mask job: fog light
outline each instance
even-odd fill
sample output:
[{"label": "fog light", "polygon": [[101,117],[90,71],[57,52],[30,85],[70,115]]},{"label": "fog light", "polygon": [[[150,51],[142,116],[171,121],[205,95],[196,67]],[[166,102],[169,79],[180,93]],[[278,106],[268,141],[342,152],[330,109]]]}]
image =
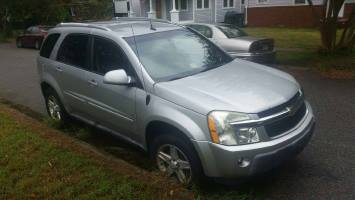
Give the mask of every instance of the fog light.
[{"label": "fog light", "polygon": [[243,167],[241,168],[248,167],[250,164],[250,160],[245,158],[242,158],[238,159],[237,163],[239,167]]}]

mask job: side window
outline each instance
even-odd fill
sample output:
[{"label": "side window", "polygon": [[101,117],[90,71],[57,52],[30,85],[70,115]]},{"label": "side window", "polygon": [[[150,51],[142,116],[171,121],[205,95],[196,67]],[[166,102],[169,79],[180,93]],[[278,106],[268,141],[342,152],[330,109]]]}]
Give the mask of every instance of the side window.
[{"label": "side window", "polygon": [[47,37],[40,51],[40,56],[47,58],[49,58],[54,47],[57,41],[60,36],[60,34],[59,34],[55,33],[57,34],[52,34]]},{"label": "side window", "polygon": [[118,46],[116,43],[107,39],[102,38],[98,37],[94,37],[94,51],[93,49],[94,56],[93,54],[94,71],[100,74],[105,74],[110,71],[120,69],[124,69],[128,75],[132,75],[132,68],[128,59],[123,51]]},{"label": "side window", "polygon": [[85,34],[71,34],[67,36],[66,37],[62,43],[58,52],[57,59],[57,61],[62,62],[66,64],[82,68],[87,70],[91,69],[88,63],[89,43],[89,36]]}]

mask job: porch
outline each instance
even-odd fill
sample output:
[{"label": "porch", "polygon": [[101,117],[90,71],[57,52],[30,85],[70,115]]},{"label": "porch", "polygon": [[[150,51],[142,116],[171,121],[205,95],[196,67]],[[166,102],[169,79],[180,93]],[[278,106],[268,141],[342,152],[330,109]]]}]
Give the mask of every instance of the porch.
[{"label": "porch", "polygon": [[163,19],[168,20],[175,23],[181,22],[185,22],[194,21],[194,17],[193,0],[148,0],[148,10],[147,14],[148,18],[157,19]]}]

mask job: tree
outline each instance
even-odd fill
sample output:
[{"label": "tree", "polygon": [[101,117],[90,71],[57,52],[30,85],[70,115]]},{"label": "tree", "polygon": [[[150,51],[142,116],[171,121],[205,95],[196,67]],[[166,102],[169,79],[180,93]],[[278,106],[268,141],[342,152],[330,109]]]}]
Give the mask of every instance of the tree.
[{"label": "tree", "polygon": [[71,7],[76,9],[77,13],[76,19],[81,20],[86,20],[109,19],[112,17],[112,0],[0,0],[0,31],[5,32],[11,32],[11,28],[20,29],[28,28],[28,26],[41,24],[46,25],[55,25],[62,22],[74,20],[70,14]]},{"label": "tree", "polygon": [[317,12],[316,8],[314,5],[312,0],[307,0],[309,5],[311,6],[315,17],[320,23],[320,29],[322,45],[321,52],[326,54],[343,53],[347,53],[347,54],[352,52],[355,44],[355,35],[354,31],[355,25],[355,10],[353,10],[348,19],[342,32],[340,39],[338,41],[337,35],[338,21],[338,17],[341,9],[345,1],[346,0],[323,0],[323,3],[321,7],[321,13]]}]

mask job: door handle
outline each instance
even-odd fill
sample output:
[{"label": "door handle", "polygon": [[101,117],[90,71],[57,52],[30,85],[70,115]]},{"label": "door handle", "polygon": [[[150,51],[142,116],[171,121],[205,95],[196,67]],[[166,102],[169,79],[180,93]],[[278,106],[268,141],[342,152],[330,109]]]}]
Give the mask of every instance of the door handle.
[{"label": "door handle", "polygon": [[56,67],[56,70],[59,72],[63,72],[62,68],[60,67]]},{"label": "door handle", "polygon": [[98,84],[95,80],[91,80],[87,82],[92,86],[98,86]]}]

